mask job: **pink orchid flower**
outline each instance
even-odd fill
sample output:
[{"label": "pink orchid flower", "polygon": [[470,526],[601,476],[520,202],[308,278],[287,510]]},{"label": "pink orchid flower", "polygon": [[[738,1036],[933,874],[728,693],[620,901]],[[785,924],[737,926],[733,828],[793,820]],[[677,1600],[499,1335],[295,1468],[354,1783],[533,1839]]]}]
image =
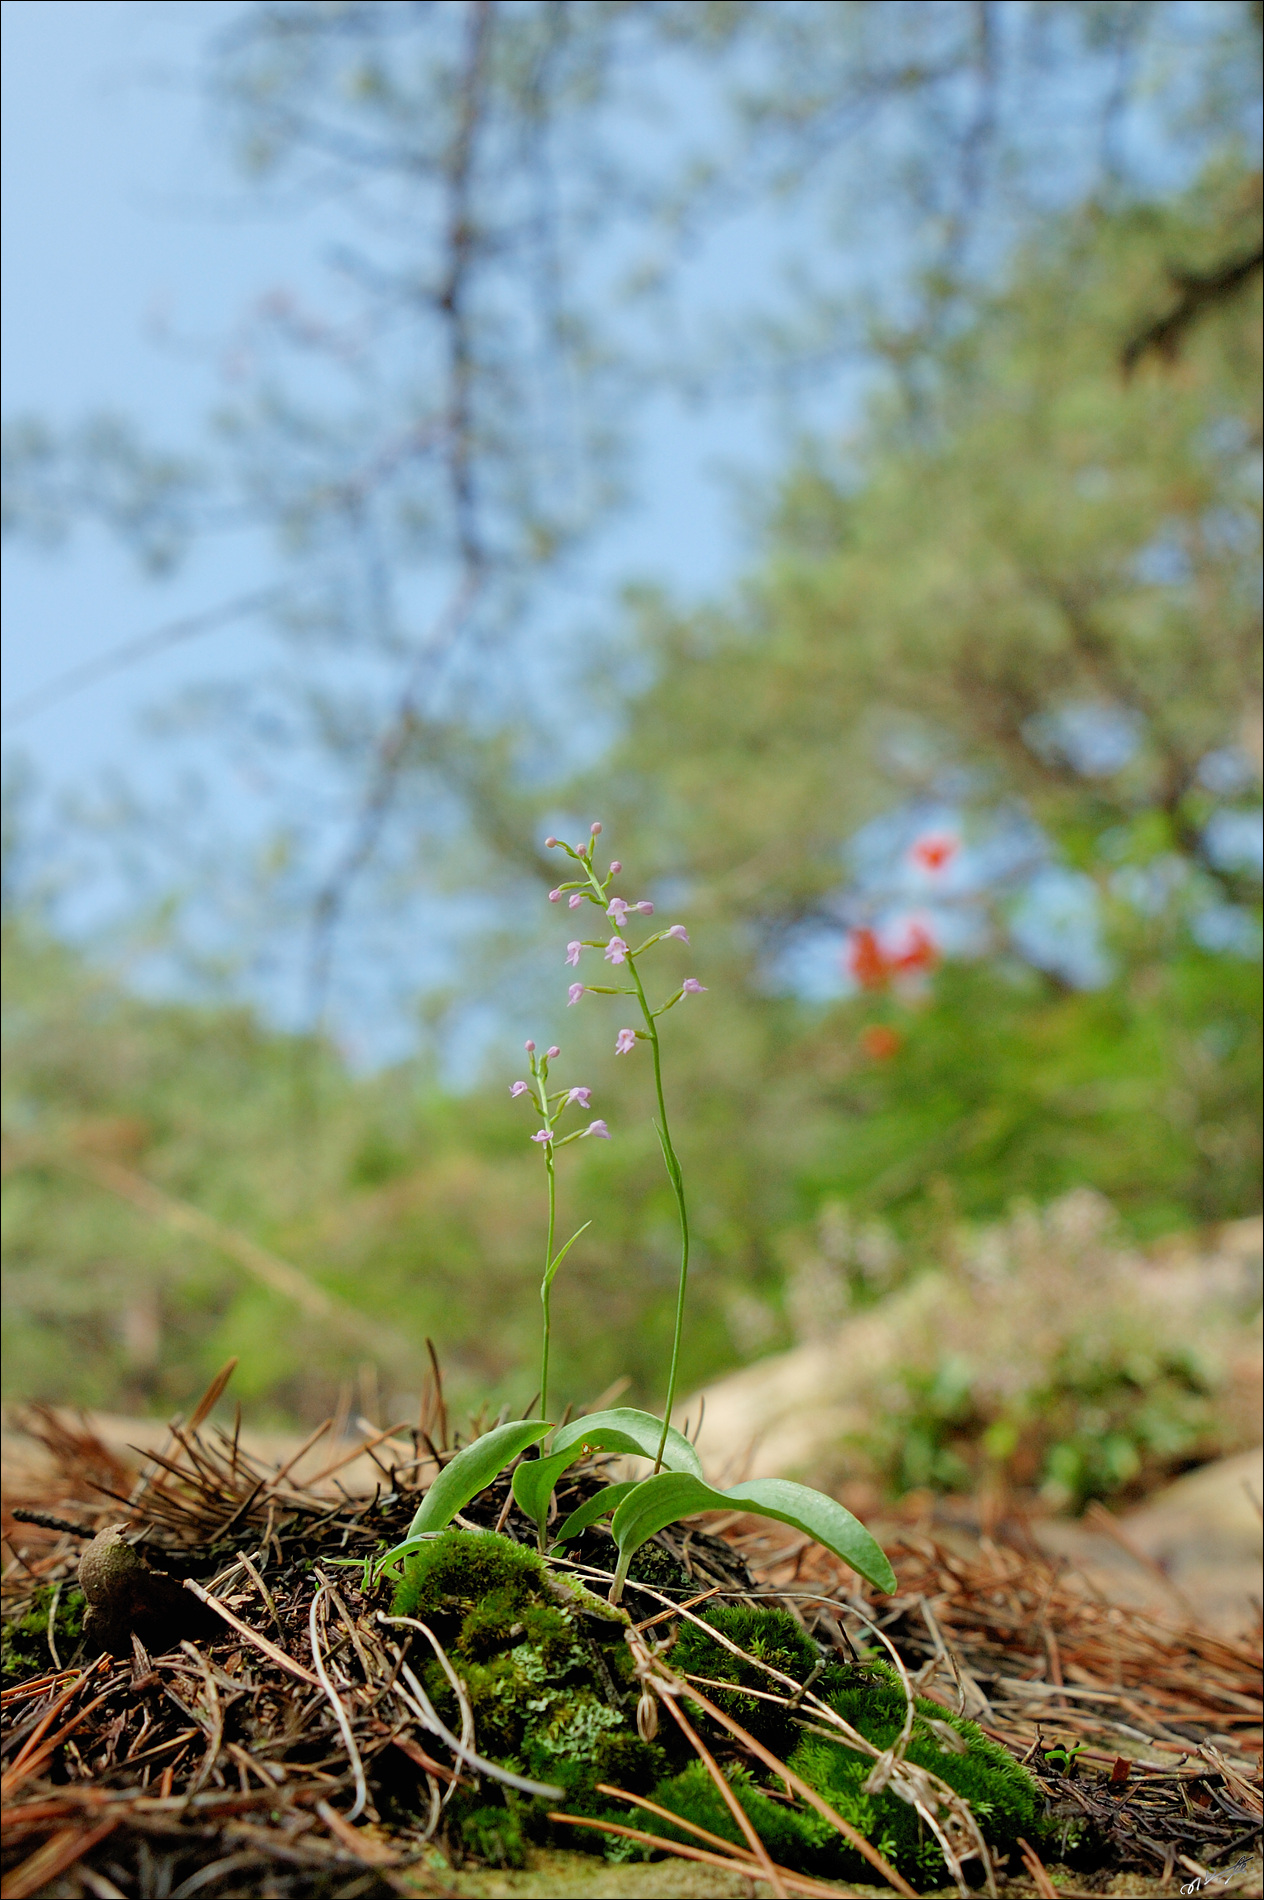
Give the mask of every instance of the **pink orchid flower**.
[{"label": "pink orchid flower", "polygon": [[591,1088],[586,1086],[580,1086],[571,1089],[567,1096],[567,1105],[576,1103],[585,1108],[590,1107],[591,1093]]},{"label": "pink orchid flower", "polygon": [[684,980],[682,986],[682,994],[688,995],[705,993],[706,987],[700,984],[696,979],[689,977]]},{"label": "pink orchid flower", "polygon": [[590,1123],[584,1131],[584,1136],[596,1136],[603,1139],[612,1139],[605,1120],[597,1119]]},{"label": "pink orchid flower", "polygon": [[613,919],[617,928],[621,930],[625,925],[630,906],[624,899],[615,896],[607,907],[607,915]]},{"label": "pink orchid flower", "polygon": [[585,992],[585,986],[580,983],[575,983],[569,986],[568,995],[568,1007],[574,1006]]},{"label": "pink orchid flower", "polygon": [[622,938],[616,935],[611,938],[604,952],[605,959],[609,961],[616,966],[621,965],[626,960],[628,952],[628,946]]},{"label": "pink orchid flower", "polygon": [[525,1080],[517,1080],[510,1087],[509,1091],[513,1099],[529,1092],[529,1086]]},{"label": "pink orchid flower", "polygon": [[634,1048],[637,1039],[635,1030],[628,1028],[623,1028],[618,1031],[615,1048],[618,1054],[628,1053]]},{"label": "pink orchid flower", "polygon": [[655,908],[654,904],[647,900],[640,900],[633,907],[638,913],[647,916],[653,915]]},{"label": "pink orchid flower", "polygon": [[675,938],[689,945],[690,941],[686,927],[677,923],[667,929],[665,936]]},{"label": "pink orchid flower", "polygon": [[571,940],[567,946],[565,962],[572,967],[577,966],[583,946],[581,940]]},{"label": "pink orchid flower", "polygon": [[553,1138],[552,1133],[549,1129],[543,1128],[531,1136],[531,1140],[537,1143],[546,1144],[551,1143]]}]

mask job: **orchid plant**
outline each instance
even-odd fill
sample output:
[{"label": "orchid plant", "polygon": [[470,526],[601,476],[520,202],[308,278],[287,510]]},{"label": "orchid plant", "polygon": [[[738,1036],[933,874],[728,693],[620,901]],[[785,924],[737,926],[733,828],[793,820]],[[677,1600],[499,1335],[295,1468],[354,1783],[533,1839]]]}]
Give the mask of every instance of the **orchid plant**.
[{"label": "orchid plant", "polygon": [[[569,1515],[552,1536],[552,1547],[562,1546],[608,1515],[618,1554],[609,1600],[618,1604],[635,1550],[668,1524],[703,1511],[735,1509],[784,1522],[822,1543],[878,1588],[889,1592],[896,1584],[889,1562],[869,1532],[839,1502],[800,1484],[778,1479],[755,1480],[720,1491],[707,1484],[695,1446],[672,1425],[686,1306],[690,1242],[684,1178],[671,1133],[664,1090],[659,1020],[686,998],[705,994],[705,985],[688,975],[662,1003],[652,1008],[639,965],[649,952],[666,943],[691,944],[683,923],[654,929],[637,944],[628,940],[629,919],[653,917],[656,906],[646,899],[631,901],[611,891],[623,868],[617,859],[601,874],[595,861],[601,823],[576,847],[550,836],[546,846],[566,852],[576,875],[549,892],[549,901],[575,911],[594,906],[611,925],[608,936],[571,939],[564,954],[567,965],[577,970],[585,951],[598,951],[623,982],[569,984],[568,1007],[588,993],[633,998],[642,1025],[618,1028],[615,1055],[631,1055],[642,1041],[650,1047],[657,1118],[654,1123],[679,1217],[680,1255],[672,1349],[662,1418],[632,1407],[596,1412],[556,1428],[548,1419],[551,1286],[564,1259],[590,1223],[586,1223],[556,1252],[556,1153],[583,1138],[611,1139],[601,1118],[559,1133],[562,1119],[573,1106],[587,1113],[591,1106],[590,1086],[549,1089],[549,1067],[562,1053],[556,1044],[540,1055],[533,1040],[526,1043],[531,1078],[511,1083],[512,1099],[529,1098],[540,1113],[540,1127],[529,1137],[543,1152],[547,1186],[547,1219],[541,1287],[542,1333],[539,1417],[502,1424],[478,1438],[448,1462],[428,1490],[403,1542],[377,1559],[376,1574],[398,1576],[402,1561],[427,1538],[443,1530],[474,1497],[516,1460],[511,1487],[518,1505],[535,1523],[542,1553],[550,1548],[548,1517],[555,1486],[569,1466],[596,1450],[630,1454],[653,1461],[649,1476],[609,1484]],[[533,1460],[522,1454],[550,1440]]]}]

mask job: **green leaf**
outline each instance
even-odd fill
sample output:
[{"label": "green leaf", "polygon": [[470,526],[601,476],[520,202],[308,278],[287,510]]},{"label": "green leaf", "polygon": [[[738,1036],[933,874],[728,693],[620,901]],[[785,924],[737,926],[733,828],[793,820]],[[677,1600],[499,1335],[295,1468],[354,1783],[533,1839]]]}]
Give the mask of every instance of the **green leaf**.
[{"label": "green leaf", "polygon": [[[560,1428],[553,1440],[553,1452],[558,1453],[573,1446],[613,1451],[655,1458],[662,1435],[662,1421],[647,1413],[633,1408],[616,1408],[582,1417]],[[688,1473],[701,1480],[703,1467],[693,1446],[677,1429],[669,1427],[662,1462],[668,1471]]]},{"label": "green leaf", "polygon": [[[518,1466],[513,1477],[513,1494],[523,1511],[535,1521],[541,1538],[544,1534],[550,1498],[561,1475],[589,1451],[615,1451],[654,1458],[662,1435],[662,1420],[633,1408],[619,1408],[586,1416],[561,1428],[553,1439],[553,1450],[548,1457]],[[671,1428],[664,1451],[664,1464],[669,1470],[686,1471],[701,1478],[701,1466],[693,1446],[678,1432]],[[592,1517],[585,1519],[585,1525],[596,1520]]]},{"label": "green leaf", "polygon": [[515,1468],[512,1480],[513,1495],[522,1510],[535,1522],[540,1538],[544,1539],[549,1503],[556,1483],[565,1470],[582,1455],[582,1447],[574,1447],[537,1460],[525,1461]]},{"label": "green leaf", "polygon": [[617,1508],[612,1528],[620,1553],[620,1572],[637,1548],[665,1526],[700,1511],[735,1509],[785,1522],[823,1545],[879,1590],[892,1593],[896,1586],[895,1575],[883,1551],[863,1525],[838,1502],[806,1486],[779,1479],[753,1480],[720,1492],[687,1473],[664,1471],[637,1484]]},{"label": "green leaf", "polygon": [[628,1494],[638,1488],[638,1480],[616,1482],[596,1494],[570,1514],[559,1529],[555,1539],[556,1544],[572,1540],[602,1517],[615,1510]]},{"label": "green leaf", "polygon": [[543,1284],[543,1290],[547,1290],[551,1285],[553,1279],[564,1258],[576,1241],[592,1224],[591,1220],[584,1224],[565,1244],[555,1257],[545,1273]]},{"label": "green leaf", "polygon": [[455,1515],[494,1479],[520,1453],[540,1440],[551,1428],[547,1421],[510,1421],[488,1432],[460,1451],[441,1471],[428,1490],[409,1527],[408,1538],[444,1529]]}]

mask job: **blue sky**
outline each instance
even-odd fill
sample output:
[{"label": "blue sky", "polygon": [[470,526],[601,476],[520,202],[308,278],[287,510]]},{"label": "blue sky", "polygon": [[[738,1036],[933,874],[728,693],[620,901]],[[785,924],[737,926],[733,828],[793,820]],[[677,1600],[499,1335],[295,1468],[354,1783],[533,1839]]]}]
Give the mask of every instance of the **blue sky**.
[{"label": "blue sky", "polygon": [[[30,412],[63,424],[102,409],[134,418],[162,443],[191,444],[216,393],[218,348],[243,310],[279,285],[320,290],[320,215],[272,218],[252,207],[233,178],[192,83],[199,48],[241,8],[231,0],[3,0],[3,396],[6,417]],[[767,473],[779,463],[784,444],[768,414],[747,401],[705,409],[658,398],[635,483],[637,497],[566,585],[568,613],[599,612],[614,580],[649,578],[690,596],[721,586],[741,562],[746,526],[730,475]],[[267,578],[267,552],[245,535],[193,560],[173,579],[155,586],[101,532],[89,527],[52,555],[20,545],[5,551],[3,693],[11,705],[138,636]],[[110,677],[21,722],[6,749],[24,752],[48,786],[80,788],[110,769],[147,772],[136,718],[181,685],[256,665],[256,637],[241,628],[223,630]],[[718,293],[726,270],[751,282],[760,272],[738,248],[718,262]],[[834,385],[827,403],[841,416],[851,398]]]}]

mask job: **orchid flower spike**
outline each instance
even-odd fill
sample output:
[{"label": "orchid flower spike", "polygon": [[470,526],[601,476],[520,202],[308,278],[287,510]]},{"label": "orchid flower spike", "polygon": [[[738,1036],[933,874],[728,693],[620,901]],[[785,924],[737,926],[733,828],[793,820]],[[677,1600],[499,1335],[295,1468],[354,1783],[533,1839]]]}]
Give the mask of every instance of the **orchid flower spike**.
[{"label": "orchid flower spike", "polygon": [[618,1054],[628,1053],[634,1048],[637,1038],[635,1030],[630,1028],[623,1028],[618,1031],[615,1048]]},{"label": "orchid flower spike", "polygon": [[529,1092],[529,1086],[525,1080],[517,1080],[510,1087],[509,1091],[512,1098],[516,1098]]},{"label": "orchid flower spike", "polygon": [[583,1131],[585,1137],[592,1136],[609,1140],[611,1136],[605,1121],[597,1118]]},{"label": "orchid flower spike", "polygon": [[568,1007],[574,1006],[585,992],[585,986],[580,983],[575,983],[569,986],[568,995]]}]

